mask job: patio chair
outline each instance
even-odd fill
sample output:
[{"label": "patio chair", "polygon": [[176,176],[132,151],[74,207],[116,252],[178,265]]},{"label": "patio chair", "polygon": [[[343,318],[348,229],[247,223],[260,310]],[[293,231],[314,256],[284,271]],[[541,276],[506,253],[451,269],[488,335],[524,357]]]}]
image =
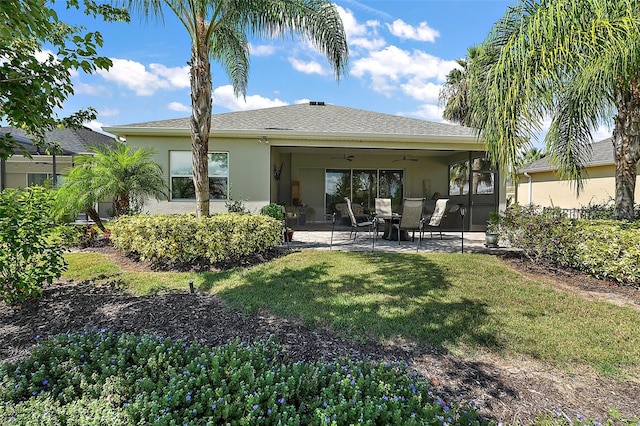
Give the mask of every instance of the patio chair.
[{"label": "patio chair", "polygon": [[[385,225],[385,221],[389,219],[392,215],[392,209],[391,198],[375,198],[375,215],[376,213],[377,224]],[[376,225],[376,237],[379,230]]]},{"label": "patio chair", "polygon": [[370,234],[373,228],[374,222],[368,219],[369,218],[364,218],[365,220],[361,217],[359,222],[353,211],[351,200],[347,197],[345,197],[345,201],[347,205],[347,208],[351,223],[350,240],[352,235],[354,242],[357,236],[357,233],[360,228],[367,228]]},{"label": "patio chair", "polygon": [[441,199],[437,199],[434,211],[429,220],[427,224],[429,227],[431,239],[433,237],[432,232],[433,228],[436,227],[439,229],[440,234],[440,238],[442,241],[442,234],[441,223],[446,214],[448,205],[449,199]]},{"label": "patio chair", "polygon": [[415,241],[415,231],[419,231],[419,242],[416,248],[416,252],[421,244],[423,230],[424,228],[423,210],[424,206],[425,198],[405,198],[403,202],[402,211],[402,216],[398,224],[393,224],[393,228],[397,229],[398,244],[400,244],[401,238],[401,230],[413,231],[412,241]]}]

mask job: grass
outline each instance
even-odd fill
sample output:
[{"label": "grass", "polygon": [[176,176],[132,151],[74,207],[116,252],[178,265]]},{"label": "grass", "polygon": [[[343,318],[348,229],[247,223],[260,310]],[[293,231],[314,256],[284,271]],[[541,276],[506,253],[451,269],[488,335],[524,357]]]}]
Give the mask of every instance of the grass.
[{"label": "grass", "polygon": [[525,277],[494,256],[466,254],[413,254],[301,251],[253,268],[214,273],[157,273],[117,272],[117,266],[99,255],[90,254],[91,262],[87,262],[86,254],[68,254],[69,267],[65,278],[96,280],[117,280],[134,294],[146,294],[167,290],[187,290],[190,278],[201,291],[218,294],[236,309],[251,313],[263,309],[287,318],[297,318],[313,326],[331,328],[346,337],[363,340],[405,338],[463,355],[478,351],[488,351],[509,356],[527,356],[569,369],[578,366],[590,366],[608,375],[640,379],[640,311],[600,301],[592,301],[566,291],[555,290],[548,283]]}]

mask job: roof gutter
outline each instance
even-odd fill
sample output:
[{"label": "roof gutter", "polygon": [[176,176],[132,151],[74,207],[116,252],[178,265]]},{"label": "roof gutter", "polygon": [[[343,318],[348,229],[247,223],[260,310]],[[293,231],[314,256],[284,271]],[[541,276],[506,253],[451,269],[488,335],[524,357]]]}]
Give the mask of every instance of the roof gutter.
[{"label": "roof gutter", "polygon": [[[263,135],[270,139],[270,144],[274,146],[297,146],[296,141],[305,140],[380,142],[392,141],[397,142],[416,143],[428,141],[458,144],[465,145],[469,144],[473,145],[484,144],[476,135],[421,135],[399,134],[390,133],[386,134],[358,133],[332,132],[305,132],[283,129],[227,129],[223,130],[213,129],[209,138],[253,138],[260,139]],[[189,137],[191,133],[190,129],[137,127],[116,126],[118,127],[103,127],[104,131],[120,136],[126,137],[130,135],[143,136],[174,136]]]}]

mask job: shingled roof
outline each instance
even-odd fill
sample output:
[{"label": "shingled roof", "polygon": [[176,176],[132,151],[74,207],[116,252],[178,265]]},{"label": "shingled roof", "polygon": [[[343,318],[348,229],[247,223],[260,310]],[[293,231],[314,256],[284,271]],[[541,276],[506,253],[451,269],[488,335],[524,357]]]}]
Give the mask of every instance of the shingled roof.
[{"label": "shingled roof", "polygon": [[[446,136],[476,137],[475,129],[462,126],[435,122],[332,105],[321,102],[310,102],[310,103],[217,114],[212,115],[212,131],[263,131],[268,130],[298,133],[378,134],[389,135]],[[118,128],[163,129],[189,129],[189,118],[184,118],[138,123],[108,128],[116,132]]]},{"label": "shingled roof", "polygon": [[[591,144],[592,150],[590,158],[585,165],[585,167],[601,166],[615,164],[614,153],[612,143],[612,138],[608,138]],[[531,163],[519,170],[519,173],[531,173],[552,171],[556,169],[549,162],[549,157],[545,157]]]},{"label": "shingled roof", "polygon": [[[74,155],[86,153],[92,153],[91,147],[115,146],[115,139],[102,133],[97,132],[85,127],[74,129],[66,128],[50,130],[45,133],[45,139],[46,143],[58,143],[63,151],[61,155]],[[8,133],[15,136],[29,140],[29,144],[23,140],[17,140],[24,146],[25,146],[31,155],[44,154],[45,148],[39,148],[30,142],[31,136],[21,129],[13,127],[0,127],[0,133]]]}]

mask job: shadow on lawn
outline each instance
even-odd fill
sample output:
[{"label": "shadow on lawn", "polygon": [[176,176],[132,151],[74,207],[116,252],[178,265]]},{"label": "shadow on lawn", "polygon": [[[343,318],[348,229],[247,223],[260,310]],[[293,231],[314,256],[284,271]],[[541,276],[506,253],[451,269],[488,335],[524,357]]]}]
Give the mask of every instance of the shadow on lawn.
[{"label": "shadow on lawn", "polygon": [[[442,350],[456,344],[487,347],[496,350],[501,346],[490,323],[486,304],[455,292],[445,273],[438,265],[422,255],[353,253],[346,254],[350,267],[338,264],[342,256],[318,255],[318,262],[296,268],[294,262],[283,261],[282,266],[275,264],[268,268],[256,268],[244,274],[239,284],[215,292],[235,307],[250,312],[265,310],[284,317],[300,319],[308,324],[333,330],[344,337],[355,338],[362,341],[370,340],[399,339],[415,342]],[[218,279],[207,282],[203,289],[208,290]]]}]

